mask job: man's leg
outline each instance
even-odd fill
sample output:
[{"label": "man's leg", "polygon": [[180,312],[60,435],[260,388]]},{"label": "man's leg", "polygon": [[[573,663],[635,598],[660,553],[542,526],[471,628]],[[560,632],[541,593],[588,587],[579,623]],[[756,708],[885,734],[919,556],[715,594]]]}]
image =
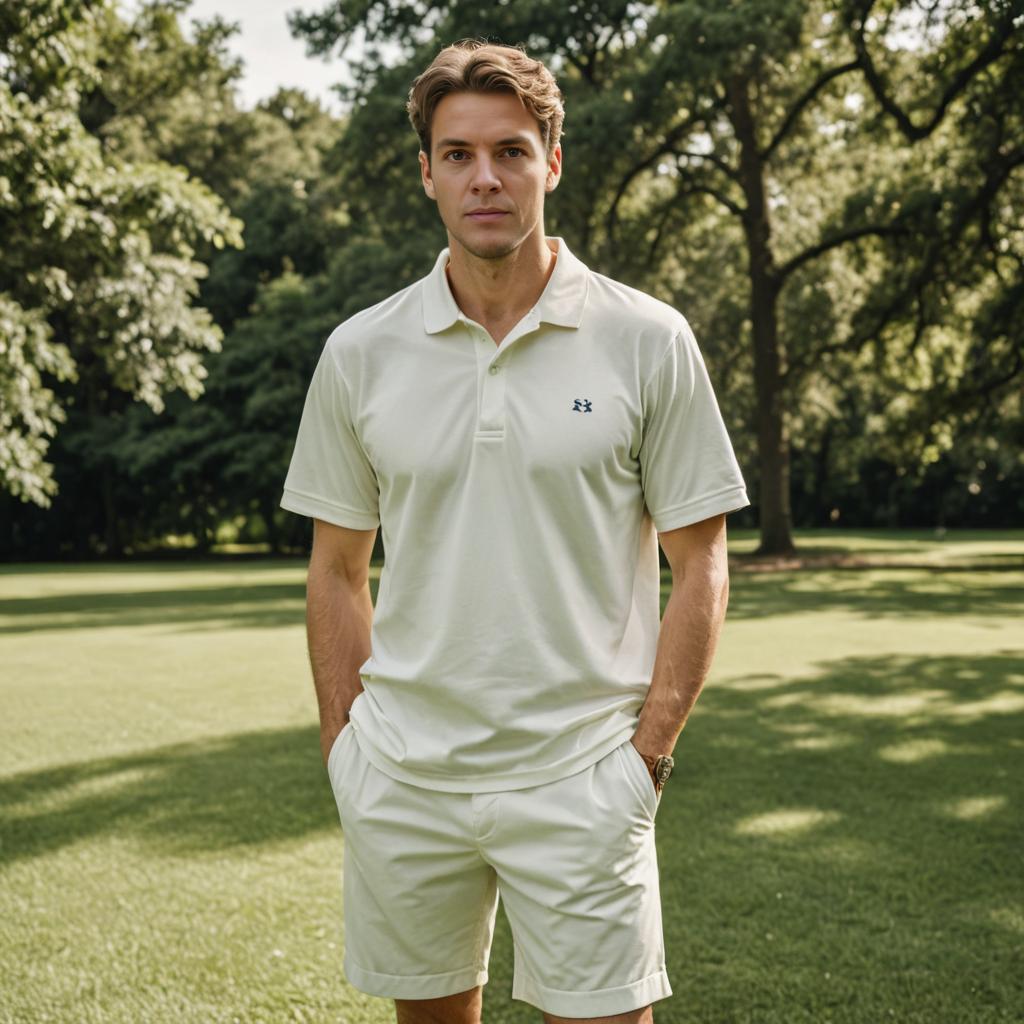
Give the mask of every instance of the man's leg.
[{"label": "man's leg", "polygon": [[543,1013],[544,1024],[653,1024],[653,1008],[649,1005],[638,1009],[617,1015],[586,1018],[570,1018]]},{"label": "man's leg", "polygon": [[479,1024],[479,988],[487,981],[487,968],[498,902],[495,870],[482,859],[477,844],[471,794],[436,792],[396,781],[374,767],[361,748],[353,724],[345,727],[328,763],[345,839],[343,866],[344,968],[349,983],[358,990],[395,1001],[399,1021]]},{"label": "man's leg", "polygon": [[511,927],[515,957],[512,995],[544,1011],[547,1021],[604,1021],[629,1024],[654,1021],[649,1005],[672,994],[666,971],[654,828],[659,800],[644,761],[628,739],[585,770],[547,784],[500,793],[496,827],[485,838],[482,853],[497,871],[501,898]]},{"label": "man's leg", "polygon": [[482,985],[466,991],[448,996],[433,999],[411,1000],[395,999],[397,1024],[480,1024],[482,1007]]}]

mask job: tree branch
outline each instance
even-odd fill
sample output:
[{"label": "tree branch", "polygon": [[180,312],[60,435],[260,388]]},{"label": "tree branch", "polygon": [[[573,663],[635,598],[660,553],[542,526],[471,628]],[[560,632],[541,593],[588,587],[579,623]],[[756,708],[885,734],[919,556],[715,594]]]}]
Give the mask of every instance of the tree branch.
[{"label": "tree branch", "polygon": [[792,106],[768,146],[763,149],[760,154],[761,161],[767,161],[792,128],[805,107],[812,101],[820,90],[831,81],[850,71],[858,69],[861,65],[858,59],[832,68],[822,74],[818,79]]},{"label": "tree branch", "polygon": [[684,150],[670,149],[667,151],[677,157],[684,157],[705,160],[719,168],[723,173],[736,182],[740,183],[740,176],[738,170],[730,165],[721,158],[713,154],[697,153]]},{"label": "tree branch", "polygon": [[659,158],[671,151],[670,147],[701,119],[701,114],[694,114],[678,125],[667,134],[662,144],[653,152],[636,164],[628,171],[620,182],[606,216],[606,230],[610,238],[613,234],[618,220],[617,210],[620,203],[629,187],[638,175],[655,163]]},{"label": "tree branch", "polygon": [[717,200],[728,206],[735,215],[742,216],[742,211],[711,187],[699,183],[681,182],[671,197],[660,205],[655,211],[655,218],[658,224],[655,236],[649,247],[648,254],[647,267],[653,266],[657,251],[673,219],[673,213],[679,209],[680,201],[689,195],[702,194],[710,195]]},{"label": "tree branch", "polygon": [[742,218],[744,214],[744,209],[717,190],[707,185],[694,185],[687,191],[694,193],[703,193],[711,196],[724,206],[737,217]]},{"label": "tree branch", "polygon": [[[955,252],[968,226],[976,216],[983,216],[1003,184],[1017,166],[1024,165],[1024,144],[1002,155],[1000,159],[990,165],[984,183],[972,199],[964,204],[945,232],[934,234],[930,251],[904,286],[895,291],[883,308],[874,316],[871,324],[842,341],[816,347],[801,360],[792,362],[784,375],[788,382],[824,356],[840,351],[855,351],[872,338],[876,338],[900,312],[908,300],[918,298],[927,285],[939,278],[937,270],[944,257]],[[895,227],[890,231],[859,229],[865,234],[882,234],[895,235],[901,233]],[[805,262],[804,253],[781,269],[791,268],[796,261]],[[822,246],[816,246],[806,251],[809,253]]]},{"label": "tree branch", "polygon": [[988,42],[971,61],[957,72],[948,84],[930,120],[923,125],[915,125],[909,116],[888,93],[884,83],[868,51],[865,33],[867,18],[862,18],[855,25],[853,43],[859,64],[875,98],[885,112],[894,119],[899,129],[910,142],[918,141],[930,135],[941,122],[949,106],[977,74],[1005,53],[1003,43],[1012,36],[1014,29],[1013,5],[1009,6],[1007,15],[997,24]]},{"label": "tree branch", "polygon": [[864,237],[894,237],[906,233],[906,229],[896,225],[864,225],[837,233],[804,250],[777,268],[774,275],[777,285],[781,286],[785,279],[806,263],[832,249]]}]

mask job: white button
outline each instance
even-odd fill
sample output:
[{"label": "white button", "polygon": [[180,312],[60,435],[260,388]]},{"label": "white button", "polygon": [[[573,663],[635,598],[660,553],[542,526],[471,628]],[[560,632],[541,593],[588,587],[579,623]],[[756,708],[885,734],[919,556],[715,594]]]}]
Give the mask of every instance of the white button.
[{"label": "white button", "polygon": [[489,368],[489,374],[493,375],[497,374],[500,370],[500,365],[496,364],[492,364]]}]

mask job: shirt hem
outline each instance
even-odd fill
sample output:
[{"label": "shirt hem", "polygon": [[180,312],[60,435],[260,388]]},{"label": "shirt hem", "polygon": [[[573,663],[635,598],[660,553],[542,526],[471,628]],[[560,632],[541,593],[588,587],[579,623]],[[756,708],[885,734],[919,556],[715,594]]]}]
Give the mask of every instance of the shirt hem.
[{"label": "shirt hem", "polygon": [[[436,791],[464,793],[487,793],[530,788],[561,780],[585,770],[621,745],[635,733],[635,722],[619,730],[599,745],[585,752],[578,753],[555,764],[513,773],[505,772],[493,774],[455,777],[410,771],[384,755],[357,729],[356,738],[361,751],[375,768],[397,781],[422,788]],[[352,724],[357,724],[353,717]]]}]

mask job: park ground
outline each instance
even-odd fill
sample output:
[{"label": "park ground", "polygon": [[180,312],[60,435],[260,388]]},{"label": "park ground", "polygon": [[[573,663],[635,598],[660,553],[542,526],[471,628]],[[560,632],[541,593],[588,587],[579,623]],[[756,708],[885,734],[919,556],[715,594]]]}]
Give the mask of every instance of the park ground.
[{"label": "park ground", "polygon": [[[798,533],[799,560],[755,559],[753,534],[735,534],[730,610],[714,671],[676,750],[677,771],[662,800],[656,825],[672,998],[656,1005],[657,1024],[940,1024],[1020,1022],[1024,1001],[1024,533]],[[304,566],[299,560],[0,566],[0,1022],[73,1024],[372,1023],[394,1020],[391,1004],[356,992],[342,978],[341,833],[319,752],[303,632]],[[513,944],[500,910],[484,1004],[487,1024],[536,1023],[539,1013],[510,999]]]}]

